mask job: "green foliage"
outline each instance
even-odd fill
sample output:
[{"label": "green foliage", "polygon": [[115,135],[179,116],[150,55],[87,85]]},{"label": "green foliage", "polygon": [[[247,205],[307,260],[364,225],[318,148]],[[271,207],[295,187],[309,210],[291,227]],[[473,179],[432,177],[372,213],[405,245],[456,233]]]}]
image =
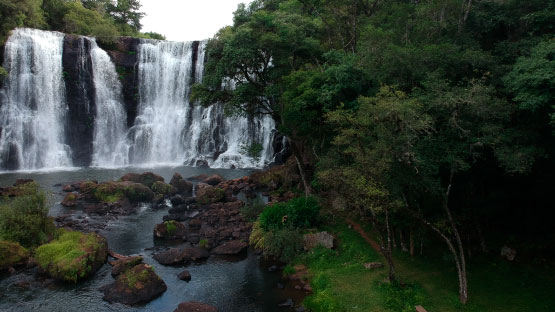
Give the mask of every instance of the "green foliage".
[{"label": "green foliage", "polygon": [[85,234],[78,232],[65,232],[57,239],[47,244],[40,246],[36,251],[35,256],[37,263],[53,277],[70,282],[76,282],[92,273],[93,267],[99,263],[103,263],[107,254],[106,245],[106,241],[94,233],[89,234]]},{"label": "green foliage", "polygon": [[34,247],[45,242],[56,233],[52,218],[48,216],[48,207],[46,207],[46,194],[39,187],[38,183],[32,182],[14,188],[19,195],[12,199],[5,199],[0,206],[0,239],[17,242],[26,247]]},{"label": "green foliage", "polygon": [[261,152],[262,152],[264,148],[262,144],[258,143],[253,143],[249,145],[247,144],[242,144],[240,147],[240,153],[247,156],[254,158],[257,162],[259,160],[261,156]]},{"label": "green foliage", "polygon": [[0,66],[0,82],[2,82],[4,78],[8,76],[8,72],[7,71],[4,67]]},{"label": "green foliage", "polygon": [[164,35],[154,32],[146,32],[142,34],[146,35],[145,36],[151,39],[162,40],[166,40],[166,37]]},{"label": "green foliage", "polygon": [[303,235],[300,229],[285,227],[280,229],[272,229],[263,233],[263,240],[264,244],[262,249],[265,256],[273,257],[285,263],[292,261],[303,249]]},{"label": "green foliage", "polygon": [[201,239],[199,242],[199,246],[200,248],[204,248],[207,249],[208,245],[208,240],[204,239]]},{"label": "green foliage", "polygon": [[10,31],[17,27],[27,27],[40,28],[46,26],[42,13],[41,6],[42,0],[0,0],[0,45],[2,47]]},{"label": "green foliage", "polygon": [[151,267],[145,267],[144,269],[140,270],[132,268],[123,273],[119,279],[132,290],[142,287],[149,281],[154,273],[154,269]]},{"label": "green foliage", "polygon": [[18,243],[11,242],[7,241],[0,241],[0,271],[8,268],[23,264],[26,262],[30,254],[28,250],[23,247]]},{"label": "green foliage", "polygon": [[176,225],[177,221],[173,220],[169,221],[165,221],[164,223],[166,227],[167,233],[170,235],[168,236],[172,236],[176,233],[177,229]]},{"label": "green foliage", "polygon": [[505,82],[508,88],[514,95],[514,100],[519,104],[519,108],[539,115],[540,119],[548,119],[552,126],[555,125],[555,43],[555,39],[551,39],[540,43],[532,49],[529,56],[519,58],[511,71],[505,78]]},{"label": "green foliage", "polygon": [[259,218],[261,228],[266,231],[274,230],[278,230],[286,228],[309,228],[318,224],[320,207],[315,197],[308,196],[310,197],[298,197],[284,203],[277,203],[267,207],[262,213]]},{"label": "green foliage", "polygon": [[395,283],[379,283],[378,289],[382,292],[382,295],[385,299],[385,306],[393,311],[410,312],[414,311],[414,306],[422,304],[422,298],[420,298],[419,291],[417,291],[416,286],[408,284],[402,284],[397,282]]},{"label": "green foliage", "polygon": [[157,194],[165,195],[167,196],[175,194],[176,192],[175,188],[171,185],[160,181],[157,181],[152,184],[152,191]]},{"label": "green foliage", "polygon": [[250,222],[254,222],[262,212],[264,209],[266,205],[262,199],[258,197],[251,201],[248,201],[245,206],[242,207],[240,211],[242,216],[248,221]]}]

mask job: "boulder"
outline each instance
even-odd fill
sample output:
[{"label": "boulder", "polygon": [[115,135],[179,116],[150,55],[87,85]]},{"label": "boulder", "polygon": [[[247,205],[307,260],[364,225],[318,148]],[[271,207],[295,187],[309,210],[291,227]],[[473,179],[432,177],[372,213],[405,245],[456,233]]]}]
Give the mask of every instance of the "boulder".
[{"label": "boulder", "polygon": [[208,178],[208,175],[204,174],[199,174],[201,175],[194,176],[187,178],[187,180],[192,181],[198,181],[200,182]]},{"label": "boulder", "polygon": [[78,194],[74,193],[68,193],[60,204],[66,207],[75,207],[77,204],[78,198]]},{"label": "boulder", "polygon": [[183,238],[186,234],[186,230],[185,226],[181,223],[174,220],[166,221],[162,223],[156,225],[154,229],[154,237],[158,238],[169,239],[179,239]]},{"label": "boulder", "polygon": [[184,270],[184,271],[178,274],[178,277],[180,280],[187,281],[187,282],[191,280],[191,275],[189,271],[188,270]]},{"label": "boulder", "polygon": [[238,254],[245,250],[248,246],[248,244],[242,241],[238,240],[235,240],[224,243],[224,244],[217,247],[213,250],[212,249],[212,253],[219,255],[233,255]]},{"label": "boulder", "polygon": [[328,249],[333,249],[334,247],[334,236],[324,231],[325,232],[321,232],[313,234],[307,234],[303,235],[304,249],[308,251],[311,250],[317,246],[321,246]]},{"label": "boulder", "polygon": [[209,165],[207,161],[205,160],[197,160],[195,164],[196,167],[205,168],[209,168]]},{"label": "boulder", "polygon": [[122,182],[107,182],[99,184],[94,191],[94,198],[101,202],[111,203],[119,201],[124,198],[126,198],[131,202],[150,202],[154,197],[154,193],[147,187],[142,184],[128,181]]},{"label": "boulder", "polygon": [[111,275],[115,277],[134,267],[139,264],[143,263],[143,258],[140,256],[130,256],[132,257],[128,257],[121,259],[116,260],[110,263],[113,267],[112,268]]},{"label": "boulder", "polygon": [[36,250],[35,257],[39,266],[53,278],[69,282],[76,282],[91,275],[103,265],[106,261],[108,253],[107,242],[105,238],[95,233],[85,234],[78,232],[66,232],[57,239],[47,244],[41,246]]},{"label": "boulder", "polygon": [[169,184],[159,181],[157,181],[153,183],[151,188],[154,193],[166,196],[171,196],[176,194],[177,192],[175,187]]},{"label": "boulder", "polygon": [[193,187],[193,183],[184,180],[182,176],[178,173],[175,173],[170,181],[170,185],[171,185],[175,188],[177,193],[183,196],[187,197],[192,196]]},{"label": "boulder", "polygon": [[177,248],[172,248],[170,249],[153,255],[153,259],[163,265],[178,265],[189,261],[189,259],[186,253],[183,249]]},{"label": "boulder", "polygon": [[186,255],[186,259],[187,258],[193,261],[197,261],[207,259],[210,255],[210,254],[206,249],[200,248],[185,248],[184,251]]},{"label": "boulder", "polygon": [[219,184],[224,181],[223,177],[217,174],[213,174],[215,175],[212,175],[203,180],[202,182],[212,186],[215,186]]},{"label": "boulder", "polygon": [[68,184],[64,186],[63,185],[62,191],[67,192],[71,192],[75,191],[75,188],[72,186],[74,185]]},{"label": "boulder", "polygon": [[219,202],[225,200],[225,193],[222,189],[211,186],[203,183],[198,183],[196,190],[196,201],[200,204],[207,204]]},{"label": "boulder", "polygon": [[173,311],[176,312],[218,312],[218,310],[216,307],[202,303],[196,302],[186,302],[179,304],[179,306]]},{"label": "boulder", "polygon": [[149,265],[143,264],[139,264],[119,275],[114,283],[105,286],[101,289],[104,293],[103,299],[111,303],[120,303],[130,305],[149,302],[159,296],[167,290],[167,287],[163,280],[159,277]]},{"label": "boulder", "polygon": [[24,265],[27,261],[29,257],[29,252],[23,247],[18,243],[6,241],[0,241],[0,271],[6,270],[17,266]]},{"label": "boulder", "polygon": [[125,175],[120,178],[120,181],[126,181],[138,183],[142,184],[150,188],[152,187],[154,183],[158,181],[160,182],[164,182],[164,178],[159,175],[155,174],[151,172],[144,172],[146,173],[139,174],[133,173],[129,173]]}]

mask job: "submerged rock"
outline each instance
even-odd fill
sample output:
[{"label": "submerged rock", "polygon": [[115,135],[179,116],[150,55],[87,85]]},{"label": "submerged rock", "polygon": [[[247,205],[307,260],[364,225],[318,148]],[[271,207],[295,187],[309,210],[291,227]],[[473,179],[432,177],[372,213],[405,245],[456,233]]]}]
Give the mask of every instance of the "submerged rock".
[{"label": "submerged rock", "polygon": [[189,271],[187,270],[185,270],[178,274],[178,276],[179,280],[187,281],[187,282],[191,280],[191,275]]},{"label": "submerged rock", "polygon": [[207,304],[196,302],[186,302],[179,304],[179,306],[173,311],[176,312],[218,312],[218,309],[215,307]]},{"label": "submerged rock", "polygon": [[167,290],[167,287],[165,283],[154,271],[149,265],[143,264],[139,264],[119,275],[117,279],[114,283],[105,286],[101,289],[104,293],[103,299],[111,303],[120,303],[130,305],[149,302],[159,296]]},{"label": "submerged rock", "polygon": [[178,265],[183,263],[189,261],[189,259],[186,253],[183,249],[177,248],[171,248],[171,249],[164,251],[161,252],[153,255],[153,259],[163,265]]},{"label": "submerged rock", "polygon": [[7,270],[11,268],[23,265],[28,262],[29,256],[29,252],[23,247],[18,243],[6,241],[0,241],[0,271]]},{"label": "submerged rock", "polygon": [[245,250],[248,246],[248,244],[242,241],[238,240],[235,240],[224,243],[224,244],[217,247],[213,250],[212,249],[212,253],[220,255],[233,255],[238,254]]},{"label": "submerged rock", "polygon": [[106,261],[108,252],[107,243],[105,238],[95,233],[85,234],[78,232],[66,232],[57,239],[47,244],[40,246],[36,251],[35,258],[40,267],[53,278],[69,282],[76,282],[91,275],[99,269]]}]

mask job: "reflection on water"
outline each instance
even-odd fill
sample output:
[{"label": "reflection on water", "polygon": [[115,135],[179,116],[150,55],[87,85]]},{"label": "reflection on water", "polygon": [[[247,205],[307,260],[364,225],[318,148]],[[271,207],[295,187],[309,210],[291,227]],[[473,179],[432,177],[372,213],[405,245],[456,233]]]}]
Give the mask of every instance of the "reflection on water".
[{"label": "reflection on water", "polygon": [[[191,271],[192,279],[189,283],[179,280],[176,276],[185,268],[162,266],[152,259],[152,251],[144,250],[155,246],[152,232],[154,225],[161,222],[167,211],[155,211],[147,204],[139,209],[137,214],[109,221],[108,226],[100,233],[106,236],[110,249],[118,253],[129,255],[139,254],[144,256],[145,262],[151,265],[168,286],[168,290],[160,297],[144,306],[131,307],[103,302],[99,288],[113,281],[110,265],[106,264],[92,278],[75,285],[63,285],[56,283],[45,286],[25,286],[25,281],[34,282],[34,271],[30,271],[14,276],[0,276],[0,311],[82,311],[173,311],[179,303],[193,300],[207,303],[217,306],[220,311],[283,311],[276,305],[285,298],[275,286],[279,281],[279,273],[268,273],[264,267],[260,266],[258,257],[251,251],[240,259],[231,260],[212,257],[205,263],[188,265],[187,270]],[[9,173],[0,174],[0,186],[7,186],[13,184],[17,178],[32,178],[52,193],[50,214],[54,216],[65,214],[69,211],[59,204],[63,196],[60,184],[93,179],[100,181],[114,180],[129,172],[137,172],[152,171],[162,176],[168,181],[175,171],[182,174],[184,178],[196,175],[218,173],[228,180],[250,174],[245,170],[210,169],[183,167],[164,167],[159,168],[96,169],[90,168],[59,172]]]}]

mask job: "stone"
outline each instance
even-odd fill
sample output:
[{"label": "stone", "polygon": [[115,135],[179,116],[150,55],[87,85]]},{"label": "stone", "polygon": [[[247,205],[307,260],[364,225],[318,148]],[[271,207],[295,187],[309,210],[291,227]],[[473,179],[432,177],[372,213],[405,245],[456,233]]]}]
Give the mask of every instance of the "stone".
[{"label": "stone", "polygon": [[370,270],[384,267],[384,264],[379,262],[373,262],[369,263],[365,263],[364,266],[366,269]]},{"label": "stone", "polygon": [[206,249],[202,248],[185,248],[184,251],[186,255],[186,259],[187,258],[193,261],[197,261],[207,259],[210,255],[210,254]]},{"label": "stone", "polygon": [[103,299],[111,303],[120,303],[130,305],[149,302],[159,296],[167,290],[167,287],[163,280],[159,277],[149,265],[143,264],[139,264],[119,275],[114,283],[105,286],[101,289],[104,293]]},{"label": "stone", "polygon": [[203,180],[202,182],[212,186],[215,186],[219,184],[224,181],[223,177],[217,174],[213,174],[215,175],[212,175]]},{"label": "stone", "polygon": [[108,249],[107,242],[105,238],[95,233],[84,234],[79,232],[66,232],[57,239],[47,244],[40,246],[35,253],[35,258],[40,267],[53,278],[64,281],[74,283],[95,273],[106,261],[108,253]]},{"label": "stone", "polygon": [[181,223],[172,219],[171,221],[166,221],[162,223],[156,225],[153,231],[154,237],[158,238],[167,239],[182,239],[186,234],[186,226]]},{"label": "stone", "polygon": [[503,246],[500,253],[502,257],[508,261],[509,261],[513,262],[516,257],[517,251],[507,246]]},{"label": "stone", "polygon": [[78,194],[71,192],[73,193],[68,193],[60,204],[66,207],[75,207],[77,204],[78,198]]},{"label": "stone", "polygon": [[176,194],[177,192],[176,188],[173,186],[160,181],[157,181],[153,183],[151,188],[152,190],[155,194],[159,194],[165,196],[171,196]]},{"label": "stone", "polygon": [[334,236],[325,231],[313,234],[305,234],[303,237],[304,249],[308,251],[311,250],[317,246],[321,246],[328,249],[334,249]]},{"label": "stone", "polygon": [[224,243],[224,244],[217,247],[213,250],[212,249],[212,253],[219,255],[233,255],[238,254],[245,250],[248,246],[248,244],[242,241],[238,240],[235,240]]},{"label": "stone", "polygon": [[121,259],[116,260],[110,263],[113,267],[112,268],[111,275],[115,277],[139,264],[143,263],[143,258],[140,256],[130,256],[132,257],[128,257]]},{"label": "stone", "polygon": [[73,186],[69,184],[64,186],[63,185],[62,191],[67,192],[73,192],[75,190]]},{"label": "stone", "polygon": [[423,306],[418,305],[416,306],[415,307],[416,312],[427,312],[427,310],[422,307]]},{"label": "stone", "polygon": [[175,173],[169,183],[171,185],[175,188],[177,193],[185,197],[192,196],[193,187],[193,183],[184,180],[182,176],[178,173]]},{"label": "stone", "polygon": [[191,280],[191,275],[189,271],[187,270],[185,270],[178,274],[178,276],[179,280],[187,281],[187,282]]},{"label": "stone", "polygon": [[218,309],[215,307],[207,304],[196,302],[191,302],[186,302],[179,304],[179,306],[173,311],[176,312],[218,312]]},{"label": "stone", "polygon": [[294,305],[293,299],[289,298],[287,299],[283,302],[277,305],[280,307],[293,307]]},{"label": "stone", "polygon": [[145,186],[149,188],[151,188],[155,182],[160,181],[160,182],[164,182],[164,178],[159,175],[155,174],[151,172],[145,172],[141,174],[133,173],[129,173],[125,175],[120,178],[120,181],[126,181],[143,184]]},{"label": "stone", "polygon": [[196,190],[196,201],[200,204],[207,204],[219,202],[223,201],[225,198],[225,193],[222,189],[211,186],[203,183],[198,183]]},{"label": "stone", "polygon": [[183,249],[177,248],[172,248],[170,249],[153,255],[153,259],[163,265],[178,265],[189,261],[189,259],[187,255]]}]

